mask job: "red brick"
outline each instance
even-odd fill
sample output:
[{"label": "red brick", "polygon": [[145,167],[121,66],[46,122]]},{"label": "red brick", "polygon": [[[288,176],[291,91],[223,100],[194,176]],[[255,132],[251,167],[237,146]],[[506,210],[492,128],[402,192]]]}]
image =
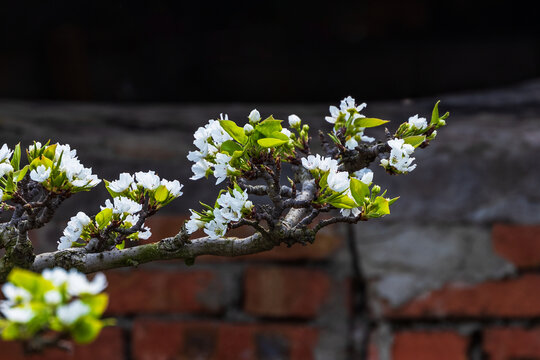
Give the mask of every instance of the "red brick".
[{"label": "red brick", "polygon": [[222,301],[225,289],[219,279],[213,272],[204,270],[179,272],[137,269],[128,271],[110,271],[106,273],[109,284],[107,291],[110,296],[110,302],[107,313],[112,314],[147,313],[181,312],[198,313],[215,313],[221,311],[223,306]]},{"label": "red brick", "polygon": [[540,359],[540,328],[529,329],[511,328],[501,328],[489,329],[485,331],[483,340],[484,350],[489,356],[489,360],[502,360],[525,359]]},{"label": "red brick", "polygon": [[442,289],[433,292],[396,309],[387,309],[386,314],[390,317],[400,318],[407,317],[443,317],[447,316],[480,317],[488,316],[497,317],[525,317],[540,316],[540,275],[534,274],[527,274],[518,278],[486,282],[470,286],[464,286],[450,285]]},{"label": "red brick", "polygon": [[497,225],[495,225],[492,233],[494,249],[499,254],[520,268],[527,268],[540,266],[540,226]]},{"label": "red brick", "polygon": [[437,331],[431,332],[402,332],[395,334],[394,341],[392,347],[392,360],[467,360],[467,355],[468,339],[454,332]]},{"label": "red brick", "polygon": [[246,270],[245,279],[245,311],[253,315],[273,317],[293,317],[308,318],[316,316],[328,297],[330,288],[330,278],[322,271],[302,268],[284,267],[251,267]]},{"label": "red brick", "polygon": [[273,358],[284,358],[292,360],[309,360],[314,358],[313,351],[318,341],[318,330],[311,327],[282,324],[278,325],[232,324],[212,322],[171,322],[145,319],[134,322],[132,352],[136,360],[157,360],[180,359],[234,360],[243,359],[243,360]]},{"label": "red brick", "polygon": [[48,349],[40,354],[36,354],[28,355],[24,353],[22,346],[19,342],[8,342],[0,341],[0,360],[70,360],[68,359],[76,360],[115,359],[124,359],[125,347],[121,328],[113,327],[109,327],[103,329],[96,341],[87,345],[76,345],[73,352],[68,352],[57,349]]}]

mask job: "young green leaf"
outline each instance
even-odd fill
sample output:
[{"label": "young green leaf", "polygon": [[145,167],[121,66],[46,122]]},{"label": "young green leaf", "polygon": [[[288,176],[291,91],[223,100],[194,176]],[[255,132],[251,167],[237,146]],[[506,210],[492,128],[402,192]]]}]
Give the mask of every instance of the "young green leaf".
[{"label": "young green leaf", "polygon": [[355,126],[359,127],[366,128],[376,127],[384,124],[389,122],[389,121],[376,118],[359,118],[355,120]]},{"label": "young green leaf", "polygon": [[111,208],[105,208],[97,214],[96,215],[95,219],[99,229],[101,229],[105,227],[111,221],[113,214],[113,212]]},{"label": "young green leaf", "polygon": [[358,207],[358,205],[354,200],[350,199],[347,195],[343,194],[338,197],[330,202],[329,203],[333,206],[337,208],[349,209],[353,208]]},{"label": "young green leaf", "polygon": [[229,140],[226,140],[221,146],[220,151],[224,151],[228,153],[229,155],[233,155],[235,151],[241,151],[243,150],[242,146],[237,143],[237,142]]},{"label": "young green leaf", "polygon": [[381,217],[385,215],[390,214],[389,203],[389,201],[385,198],[379,195],[371,205],[372,206],[368,214],[368,217],[372,218]]},{"label": "young green leaf", "polygon": [[247,142],[247,137],[244,132],[243,128],[237,126],[236,123],[230,120],[220,120],[220,124],[223,129],[235,140],[237,141],[243,145]]},{"label": "young green leaf", "polygon": [[275,147],[288,143],[288,140],[283,140],[272,138],[262,138],[264,139],[260,139],[256,142],[262,147],[267,148],[271,148]]},{"label": "young green leaf", "polygon": [[156,202],[164,202],[167,198],[169,194],[169,192],[167,188],[163,185],[160,185],[155,191],[154,196],[154,200],[155,198]]},{"label": "young green leaf", "polygon": [[77,343],[82,344],[86,344],[92,342],[97,336],[100,332],[103,326],[103,322],[91,316],[84,316],[77,321],[74,326],[71,332],[73,338]]},{"label": "young green leaf", "polygon": [[410,136],[403,139],[405,143],[405,144],[409,144],[416,148],[424,142],[426,138],[426,136],[422,135],[418,135],[416,136]]},{"label": "young green leaf", "polygon": [[370,196],[370,193],[369,186],[364,183],[361,181],[355,178],[351,178],[350,185],[350,187],[351,193],[357,204],[362,204],[365,202],[365,198]]},{"label": "young green leaf", "polygon": [[56,151],[57,144],[53,144],[53,145],[48,146],[43,153],[42,157],[43,156],[51,160],[54,160]]},{"label": "young green leaf", "polygon": [[440,117],[439,118],[439,113],[438,106],[440,102],[440,100],[438,100],[435,105],[432,112],[432,115],[430,124],[436,125],[439,121]]},{"label": "young green leaf", "polygon": [[271,116],[266,119],[258,124],[254,129],[261,133],[267,137],[271,137],[271,134],[275,132],[281,132],[282,128],[281,124],[282,120],[276,120]]},{"label": "young green leaf", "polygon": [[20,143],[19,143],[15,146],[11,162],[11,164],[14,169],[14,171],[18,171],[20,168],[21,150]]}]

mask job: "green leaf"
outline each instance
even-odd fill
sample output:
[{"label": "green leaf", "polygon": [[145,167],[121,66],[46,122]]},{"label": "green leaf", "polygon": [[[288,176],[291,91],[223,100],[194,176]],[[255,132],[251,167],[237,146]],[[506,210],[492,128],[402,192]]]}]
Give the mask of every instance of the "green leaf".
[{"label": "green leaf", "polygon": [[21,153],[20,143],[18,143],[15,147],[12,158],[11,163],[11,164],[14,169],[14,171],[18,171],[20,169],[20,165]]},{"label": "green leaf", "polygon": [[111,220],[113,215],[113,212],[111,208],[105,208],[97,214],[96,215],[95,220],[97,224],[99,229],[101,229],[105,227]]},{"label": "green leaf", "polygon": [[440,100],[438,100],[435,105],[432,112],[431,122],[430,123],[435,125],[439,122],[440,116],[439,118],[439,113],[438,106],[440,102]]},{"label": "green leaf", "polygon": [[355,120],[355,126],[359,127],[366,128],[376,127],[384,124],[389,122],[389,121],[376,118],[359,118]]},{"label": "green leaf", "polygon": [[11,322],[7,322],[7,325],[3,328],[2,335],[2,339],[8,341],[15,340],[19,338],[20,330],[19,332],[19,327],[20,326],[15,323]]},{"label": "green leaf", "polygon": [[[115,247],[119,250],[123,250],[125,247],[125,240],[123,241],[119,244],[118,243]],[[133,235],[135,234],[130,234]]]},{"label": "green leaf", "polygon": [[281,124],[282,120],[277,120],[272,117],[274,116],[271,116],[266,119],[258,124],[254,129],[258,131],[267,137],[271,137],[271,134],[275,132],[281,132],[282,128]]},{"label": "green leaf", "polygon": [[168,198],[169,192],[167,188],[163,185],[161,185],[155,190],[154,195],[154,199],[158,202],[163,202]]},{"label": "green leaf", "polygon": [[246,143],[248,138],[245,134],[244,129],[236,125],[236,123],[230,120],[220,120],[220,124],[223,129],[234,139],[239,142],[239,143],[244,144]]},{"label": "green leaf", "polygon": [[288,143],[288,139],[286,140],[282,140],[274,138],[262,138],[264,139],[259,139],[257,142],[261,147],[268,148],[276,147],[282,145],[286,143]]},{"label": "green leaf", "polygon": [[347,195],[343,194],[338,197],[330,202],[329,203],[333,206],[337,208],[349,209],[353,208],[358,207],[358,205],[354,200],[349,198]]},{"label": "green leaf", "polygon": [[23,179],[27,172],[29,168],[29,165],[26,165],[25,167],[18,171],[14,172],[14,181],[17,182],[21,181]]},{"label": "green leaf", "polygon": [[379,196],[378,196],[372,204],[371,203],[372,207],[368,213],[368,217],[381,217],[385,215],[390,214],[389,203],[389,202],[386,198]]},{"label": "green leaf", "polygon": [[270,138],[274,138],[287,141],[287,142],[289,141],[289,137],[286,135],[280,132],[272,132]]},{"label": "green leaf", "polygon": [[31,162],[29,166],[32,171],[41,165],[43,165],[47,168],[52,168],[53,164],[53,162],[48,158],[44,156],[39,156],[41,157],[36,158]]},{"label": "green leaf", "polygon": [[322,190],[323,189],[327,187],[327,180],[329,173],[330,172],[326,172],[321,178],[319,182],[319,186]]},{"label": "green leaf", "polygon": [[30,271],[18,268],[14,268],[9,274],[7,280],[13,284],[18,287],[24,288],[33,295],[33,297],[38,299],[43,296],[44,293],[50,290],[54,289],[54,285],[49,281],[45,279],[40,275]]},{"label": "green leaf", "polygon": [[388,204],[389,206],[396,202],[399,198],[399,196],[391,199],[388,199]]},{"label": "green leaf", "polygon": [[416,148],[424,142],[426,138],[426,136],[422,135],[418,135],[416,136],[410,136],[403,139],[405,143],[405,144],[409,144]]},{"label": "green leaf", "polygon": [[81,299],[83,303],[87,304],[90,308],[90,313],[95,316],[98,317],[102,315],[106,309],[108,304],[108,295],[104,293],[96,295],[85,296]]},{"label": "green leaf", "polygon": [[227,152],[229,155],[233,155],[236,151],[242,151],[243,149],[237,142],[230,140],[228,140],[222,143],[220,150],[223,151]]},{"label": "green leaf", "polygon": [[351,193],[357,204],[362,204],[365,202],[365,198],[370,196],[370,193],[369,186],[364,183],[361,181],[355,178],[351,178],[350,185],[350,187]]},{"label": "green leaf", "polygon": [[76,322],[71,332],[73,338],[77,343],[82,344],[86,344],[92,342],[99,334],[103,326],[103,322],[90,316],[84,316]]},{"label": "green leaf", "polygon": [[56,151],[57,144],[53,144],[53,145],[48,146],[43,153],[42,157],[43,156],[51,160],[54,160]]}]

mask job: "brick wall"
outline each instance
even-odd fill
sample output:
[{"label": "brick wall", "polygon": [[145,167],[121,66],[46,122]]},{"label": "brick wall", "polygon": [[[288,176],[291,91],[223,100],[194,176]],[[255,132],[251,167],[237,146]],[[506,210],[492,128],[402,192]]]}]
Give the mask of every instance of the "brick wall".
[{"label": "brick wall", "polygon": [[[452,111],[452,118],[431,147],[417,156],[418,168],[407,177],[385,177],[376,169],[375,181],[390,189],[390,195],[401,195],[390,217],[352,227],[335,226],[320,234],[314,244],[306,246],[279,247],[269,252],[232,259],[207,256],[199,258],[192,267],[178,261],[166,261],[107,272],[111,301],[107,315],[118,319],[117,326],[105,329],[97,342],[68,354],[54,350],[38,356],[25,356],[17,343],[0,343],[0,359],[316,359],[423,360],[540,359],[540,204],[537,187],[540,170],[535,164],[540,148],[540,82],[507,89],[473,94],[444,96],[442,109]],[[1,141],[11,143],[50,138],[76,146],[83,162],[91,164],[99,175],[110,180],[119,172],[155,169],[165,178],[177,178],[186,183],[185,196],[151,221],[152,241],[177,233],[188,207],[196,207],[198,200],[211,201],[215,194],[205,182],[189,182],[189,165],[185,159],[194,129],[205,120],[225,111],[234,119],[244,118],[253,105],[118,107],[64,104],[37,104],[0,102]],[[68,218],[77,210],[94,212],[106,197],[104,189],[69,199],[49,227],[31,234],[37,251],[50,250]],[[428,114],[434,99],[370,104],[368,114],[404,121],[409,114]],[[282,118],[289,113],[297,113],[316,128],[326,112],[326,106],[285,105],[262,106],[259,110]]]}]

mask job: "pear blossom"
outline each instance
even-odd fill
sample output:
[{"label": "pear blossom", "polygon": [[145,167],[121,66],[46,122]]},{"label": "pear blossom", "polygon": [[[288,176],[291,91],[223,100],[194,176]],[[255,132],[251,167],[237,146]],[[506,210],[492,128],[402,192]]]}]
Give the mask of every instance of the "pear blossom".
[{"label": "pear blossom", "polygon": [[132,175],[128,173],[121,173],[118,180],[113,180],[115,181],[110,182],[108,188],[112,191],[117,193],[121,193],[129,188],[134,181],[134,179]]},{"label": "pear blossom", "polygon": [[245,124],[243,128],[246,135],[249,135],[253,133],[254,131],[254,129],[252,125],[248,123],[246,124]]},{"label": "pear blossom", "polygon": [[135,177],[137,181],[137,184],[142,186],[143,187],[148,190],[156,190],[160,185],[160,180],[159,176],[156,175],[154,171],[149,171],[147,172],[139,172],[135,173]]},{"label": "pear blossom", "polygon": [[339,109],[335,106],[331,106],[330,105],[329,110],[331,116],[326,116],[325,119],[328,122],[332,124],[335,124],[336,121],[340,114],[340,113]]},{"label": "pear blossom", "polygon": [[70,145],[68,144],[64,144],[62,145],[57,143],[56,145],[57,145],[55,149],[55,160],[59,160],[60,156],[62,156],[62,159],[67,158],[76,158],[77,154],[77,152],[75,149],[71,149]]},{"label": "pear blossom", "polygon": [[0,177],[1,177],[14,171],[14,170],[13,166],[9,163],[0,163]]},{"label": "pear blossom", "polygon": [[210,163],[203,159],[193,165],[191,168],[194,174],[190,179],[193,180],[197,180],[203,177],[205,177],[207,172],[210,168]]},{"label": "pear blossom", "polygon": [[42,146],[41,142],[37,141],[36,142],[28,147],[28,152],[30,152],[39,151],[42,147]]},{"label": "pear blossom", "polygon": [[250,113],[248,117],[250,123],[257,123],[261,120],[261,116],[258,110],[257,109],[253,109]]},{"label": "pear blossom", "polygon": [[56,314],[61,323],[68,326],[72,325],[80,318],[90,313],[91,310],[89,306],[82,302],[82,301],[78,299],[66,305],[58,306]]},{"label": "pear blossom", "polygon": [[36,315],[30,306],[31,305],[27,305],[20,307],[12,307],[6,302],[0,303],[0,311],[4,316],[8,320],[12,322],[19,323],[27,323]]},{"label": "pear blossom", "polygon": [[293,127],[299,126],[301,124],[301,120],[297,115],[293,114],[291,115],[289,115],[288,120],[290,126]]},{"label": "pear blossom", "polygon": [[344,216],[351,216],[351,215],[355,217],[361,214],[361,207],[355,207],[357,208],[347,209],[340,209],[340,213]]},{"label": "pear blossom", "polygon": [[13,153],[13,151],[8,148],[7,144],[3,144],[3,145],[0,149],[0,163],[6,161],[4,160],[9,160],[9,159]]},{"label": "pear blossom", "polygon": [[68,273],[65,269],[58,267],[56,267],[52,269],[45,269],[42,273],[43,278],[52,282],[54,286],[58,286],[57,287],[62,285],[68,281]]},{"label": "pear blossom", "polygon": [[358,179],[362,182],[367,185],[371,184],[373,180],[373,171],[368,168],[364,168],[362,169],[357,171],[353,173],[353,176]]},{"label": "pear blossom", "polygon": [[419,119],[418,114],[416,114],[408,119],[408,124],[412,127],[421,130],[426,129],[428,125],[427,122],[426,118],[420,117]]},{"label": "pear blossom", "polygon": [[0,201],[2,201],[3,195],[3,191],[4,190],[0,189]]},{"label": "pear blossom", "polygon": [[55,290],[49,290],[51,291],[47,291],[44,295],[44,299],[47,304],[53,305],[57,305],[62,302],[62,296],[59,291]]},{"label": "pear blossom", "polygon": [[58,249],[61,250],[72,247],[73,242],[78,240],[83,230],[86,225],[90,224],[91,220],[84,212],[78,212],[76,216],[72,217],[71,218],[63,232],[63,235],[58,242]]},{"label": "pear blossom", "polygon": [[214,168],[214,175],[216,178],[216,185],[220,183],[225,180],[228,174],[228,171],[235,171],[235,169],[229,165],[230,161],[233,158],[230,156],[222,153],[218,153],[216,156],[216,164]]},{"label": "pear blossom", "polygon": [[330,171],[327,180],[328,187],[332,190],[336,192],[342,192],[348,189],[349,187],[349,173],[345,172]]},{"label": "pear blossom", "polygon": [[351,110],[355,110],[358,112],[362,111],[368,105],[365,103],[363,103],[358,106],[356,106],[355,99],[350,96],[349,96],[340,101],[340,108],[342,112],[345,112]]},{"label": "pear blossom", "polygon": [[152,234],[150,228],[146,226],[143,226],[141,230],[141,231],[138,232],[138,238],[141,239],[146,240],[150,238]]},{"label": "pear blossom", "polygon": [[211,239],[216,239],[224,235],[227,229],[227,224],[219,221],[215,219],[212,220],[205,224],[205,226],[203,230]]},{"label": "pear blossom", "polygon": [[19,303],[23,303],[27,302],[31,300],[31,295],[26,289],[18,287],[9,282],[2,285],[2,291],[5,297],[9,303],[14,304]]},{"label": "pear blossom", "polygon": [[326,157],[322,157],[318,154],[314,155],[310,155],[306,158],[301,159],[302,164],[306,169],[311,170],[316,170],[318,169],[325,172],[331,170],[336,171],[339,165],[337,160]]},{"label": "pear blossom", "polygon": [[114,214],[122,214],[126,213],[130,214],[134,214],[142,210],[142,204],[136,202],[126,197],[113,197],[114,204],[108,199],[106,200],[105,205],[101,207],[101,210],[108,208],[112,209]]},{"label": "pear blossom", "polygon": [[349,140],[346,141],[345,145],[347,148],[348,149],[352,150],[356,148],[358,145],[358,141],[354,138],[356,137],[350,137]]},{"label": "pear blossom", "polygon": [[175,197],[175,198],[180,196],[184,193],[180,190],[182,189],[184,185],[182,184],[177,180],[169,181],[165,179],[161,179],[161,185],[165,186],[169,192],[169,194]]},{"label": "pear blossom", "polygon": [[190,209],[191,215],[190,220],[185,223],[186,230],[188,234],[191,234],[204,227],[204,222],[200,220],[200,215]]},{"label": "pear blossom", "polygon": [[107,286],[107,281],[104,274],[100,272],[96,274],[92,281],[88,281],[87,277],[83,274],[72,268],[68,273],[67,285],[67,289],[68,293],[72,296],[79,296],[85,294],[95,295],[103,291]]},{"label": "pear blossom", "polygon": [[51,172],[51,168],[48,168],[42,164],[35,169],[30,172],[30,177],[32,180],[40,183],[46,181],[49,177]]},{"label": "pear blossom", "polygon": [[291,137],[291,133],[288,129],[284,128],[281,131],[281,133],[285,135],[290,138]]},{"label": "pear blossom", "polygon": [[411,165],[415,158],[409,156],[414,152],[414,147],[409,144],[405,144],[403,139],[394,139],[387,142],[391,149],[389,159],[381,159],[381,165],[385,168],[393,168],[399,172],[406,173],[412,171],[416,168],[416,164]]}]

